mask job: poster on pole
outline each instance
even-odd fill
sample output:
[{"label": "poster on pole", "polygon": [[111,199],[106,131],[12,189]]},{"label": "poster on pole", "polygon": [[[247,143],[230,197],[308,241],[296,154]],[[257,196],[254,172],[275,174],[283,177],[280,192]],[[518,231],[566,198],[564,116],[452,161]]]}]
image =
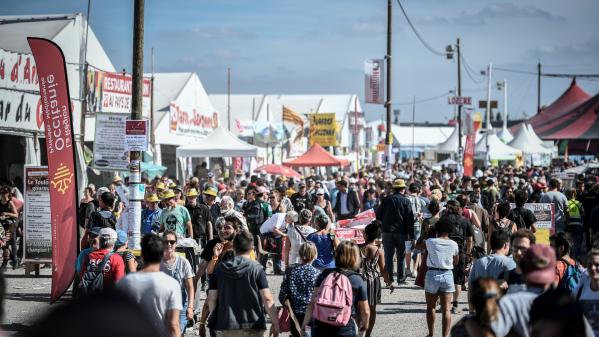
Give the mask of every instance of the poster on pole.
[{"label": "poster on pole", "polygon": [[128,115],[124,114],[114,114],[96,113],[95,135],[93,147],[93,160],[92,164],[95,169],[106,171],[128,171],[129,155],[125,148],[125,127]]},{"label": "poster on pole", "polygon": [[24,212],[23,216],[24,222],[23,226],[24,236],[24,262],[51,262],[52,258],[52,239],[51,220],[48,216],[51,211],[48,170],[48,166],[25,166],[24,171],[25,188],[24,191]]},{"label": "poster on pole", "polygon": [[148,138],[149,125],[148,120],[127,120],[125,128],[125,151],[147,151],[149,147]]},{"label": "poster on pole", "polygon": [[325,147],[330,146],[339,146],[339,138],[340,126],[336,119],[336,113],[318,113],[316,114],[309,114],[310,127],[309,140],[309,144],[311,147],[314,143],[318,143],[321,146]]},{"label": "poster on pole", "polygon": [[365,102],[372,104],[385,104],[385,92],[384,88],[385,84],[384,59],[368,59],[364,61],[365,81]]},{"label": "poster on pole", "polygon": [[[100,112],[123,113],[130,114],[132,102],[132,77],[128,74],[117,73],[95,70],[87,71],[88,90],[86,95],[87,109],[90,112]],[[142,91],[142,113],[144,117],[149,117],[150,113],[151,89],[151,79],[144,77]]]}]

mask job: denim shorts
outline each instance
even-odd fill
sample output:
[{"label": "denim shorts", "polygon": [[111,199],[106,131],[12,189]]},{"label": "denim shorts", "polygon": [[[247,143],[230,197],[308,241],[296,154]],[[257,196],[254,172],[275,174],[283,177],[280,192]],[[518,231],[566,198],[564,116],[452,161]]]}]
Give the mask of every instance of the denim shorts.
[{"label": "denim shorts", "polygon": [[455,292],[455,288],[453,278],[453,274],[451,270],[428,270],[426,274],[424,287],[426,292],[431,294],[444,293],[451,293]]}]

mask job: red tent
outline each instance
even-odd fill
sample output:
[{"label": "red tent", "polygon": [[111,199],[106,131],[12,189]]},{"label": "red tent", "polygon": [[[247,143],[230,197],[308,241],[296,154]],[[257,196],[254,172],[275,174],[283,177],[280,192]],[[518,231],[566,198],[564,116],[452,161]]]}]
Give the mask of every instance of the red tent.
[{"label": "red tent", "polygon": [[267,164],[262,166],[261,166],[254,170],[254,172],[259,172],[264,171],[269,174],[278,175],[280,175],[288,177],[300,178],[301,174],[289,167],[283,165],[271,164]]},{"label": "red tent", "polygon": [[597,115],[599,112],[599,94],[598,94],[571,110],[554,123],[539,136],[544,139],[549,139],[553,140],[564,139],[599,139],[599,119]]},{"label": "red tent", "polygon": [[320,144],[315,143],[309,150],[299,157],[293,160],[285,162],[284,165],[296,167],[312,167],[335,166],[345,166],[349,165],[349,161],[344,159],[340,159],[331,154],[319,145]]},{"label": "red tent", "polygon": [[588,100],[591,96],[576,84],[576,79],[574,78],[569,88],[556,100],[550,105],[544,109],[538,114],[528,119],[528,123],[530,123],[537,134],[541,135],[553,125],[557,122],[559,123],[562,117],[570,111],[584,102]]}]

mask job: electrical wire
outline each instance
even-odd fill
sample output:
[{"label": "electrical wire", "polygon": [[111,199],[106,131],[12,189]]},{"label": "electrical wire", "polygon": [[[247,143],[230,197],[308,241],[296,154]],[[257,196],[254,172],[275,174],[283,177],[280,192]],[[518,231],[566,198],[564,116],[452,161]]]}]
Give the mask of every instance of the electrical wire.
[{"label": "electrical wire", "polygon": [[[471,80],[476,84],[480,84],[484,82],[485,77],[478,74],[471,68],[463,55],[464,54],[460,52],[460,58],[464,64],[465,65],[464,69],[466,70],[466,73]],[[481,77],[481,79],[477,80],[475,79],[473,74],[475,74]]]},{"label": "electrical wire", "polygon": [[427,98],[414,101],[405,102],[393,103],[390,105],[395,106],[400,106],[411,105],[417,103],[422,103],[431,101],[439,99],[445,97],[449,96],[449,93],[446,93]]},{"label": "electrical wire", "polygon": [[419,40],[428,50],[434,54],[441,56],[445,56],[449,53],[445,52],[440,52],[431,47],[423,38],[420,34],[416,29],[406,12],[401,3],[400,0],[396,0],[406,20],[410,26],[412,30]]}]

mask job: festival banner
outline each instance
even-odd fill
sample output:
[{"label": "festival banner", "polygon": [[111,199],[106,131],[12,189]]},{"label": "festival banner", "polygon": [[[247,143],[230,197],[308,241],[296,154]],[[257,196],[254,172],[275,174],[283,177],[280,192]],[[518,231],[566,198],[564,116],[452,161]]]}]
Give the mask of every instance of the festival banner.
[{"label": "festival banner", "polygon": [[[87,112],[124,113],[130,114],[132,102],[132,77],[127,74],[100,71],[98,70],[92,70],[87,72],[87,79],[88,89],[86,97],[87,107]],[[150,113],[151,91],[151,79],[144,77],[142,92],[143,97],[142,104],[142,116],[149,117]]]},{"label": "festival banner", "polygon": [[51,262],[52,256],[52,239],[51,220],[47,215],[51,213],[48,170],[48,166],[25,166],[24,171],[25,188],[24,191],[24,243],[24,261],[29,262]]},{"label": "festival banner", "polygon": [[535,224],[537,229],[535,233],[536,243],[539,243],[548,245],[550,244],[549,237],[555,233],[555,205],[552,203],[526,203],[524,207],[532,211],[537,219],[537,221]]},{"label": "festival banner", "polygon": [[64,54],[58,45],[51,41],[46,39],[28,37],[28,42],[37,65],[37,71],[45,129],[50,197],[50,214],[52,233],[52,271],[51,302],[58,300],[70,286],[75,272],[75,264],[78,251],[77,224],[77,182],[75,162],[74,139],[70,99]]},{"label": "festival banner", "polygon": [[336,120],[336,113],[318,113],[316,114],[309,114],[310,130],[309,145],[312,146],[315,142],[324,147],[331,146],[339,146],[339,136],[340,128],[339,124]]},{"label": "festival banner", "polygon": [[385,100],[385,93],[384,86],[385,84],[384,59],[369,59],[364,61],[365,81],[365,102],[373,104],[384,104]]},{"label": "festival banner", "polygon": [[480,114],[473,117],[470,112],[466,112],[466,118],[464,124],[465,128],[464,129],[466,135],[466,139],[464,151],[463,164],[464,169],[463,176],[473,176],[474,172],[474,165],[475,145],[476,133],[481,124]]},{"label": "festival banner", "polygon": [[0,49],[0,87],[17,90],[30,91],[35,91],[39,90],[36,64],[32,55],[28,54],[17,53]]},{"label": "festival banner", "polygon": [[35,132],[43,132],[43,123],[41,107],[40,96],[36,94],[9,89],[0,89],[0,123],[5,128]]},{"label": "festival banner", "polygon": [[183,106],[173,101],[170,103],[169,110],[170,118],[169,129],[171,133],[175,133],[181,135],[203,138],[209,134],[218,127],[218,113],[209,111],[204,113],[199,110],[199,108],[190,106]]}]

